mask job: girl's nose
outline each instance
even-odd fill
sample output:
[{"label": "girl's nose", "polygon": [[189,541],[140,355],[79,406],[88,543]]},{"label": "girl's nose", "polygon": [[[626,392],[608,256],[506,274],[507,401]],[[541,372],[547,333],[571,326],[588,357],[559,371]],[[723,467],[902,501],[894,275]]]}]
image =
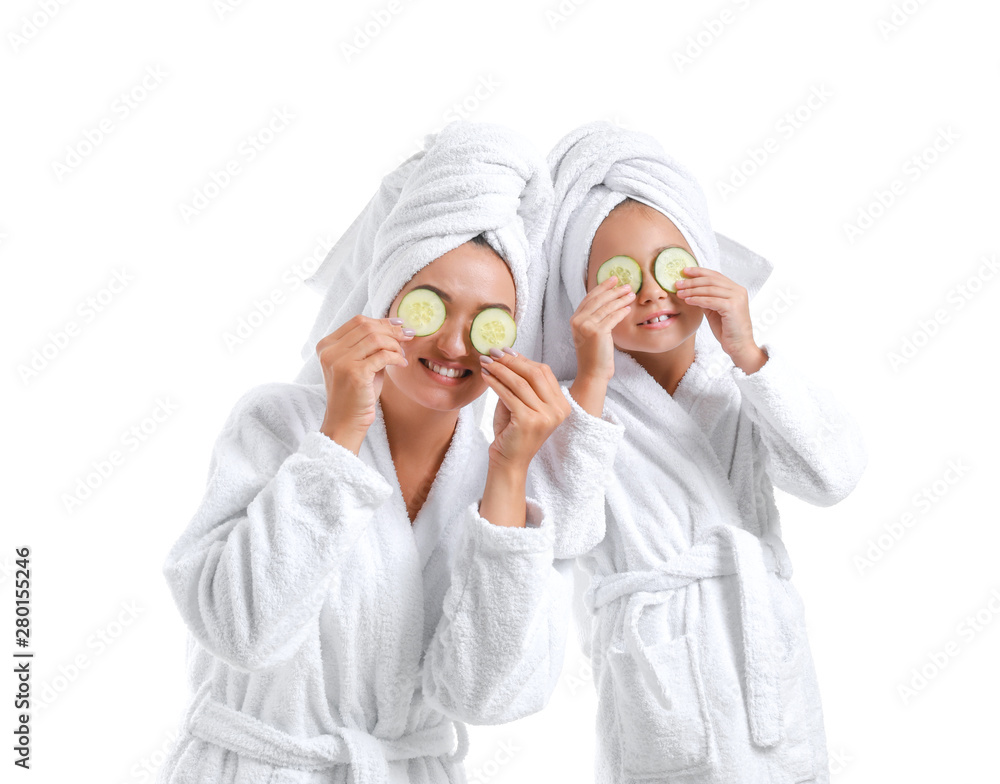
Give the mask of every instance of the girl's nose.
[{"label": "girl's nose", "polygon": [[669,295],[656,281],[651,270],[643,270],[642,283],[638,292],[636,292],[636,302],[641,303],[646,303],[668,299]]}]

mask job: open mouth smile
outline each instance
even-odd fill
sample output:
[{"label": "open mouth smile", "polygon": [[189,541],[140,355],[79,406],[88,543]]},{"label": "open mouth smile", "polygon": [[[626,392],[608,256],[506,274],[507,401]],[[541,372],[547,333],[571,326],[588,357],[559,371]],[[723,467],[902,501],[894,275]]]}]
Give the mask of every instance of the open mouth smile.
[{"label": "open mouth smile", "polygon": [[639,323],[638,326],[646,328],[662,328],[667,326],[675,320],[678,314],[663,311],[654,315],[645,321]]},{"label": "open mouth smile", "polygon": [[443,365],[425,358],[419,358],[420,364],[425,368],[432,378],[440,383],[451,385],[458,384],[464,379],[472,375],[472,370],[456,365]]}]

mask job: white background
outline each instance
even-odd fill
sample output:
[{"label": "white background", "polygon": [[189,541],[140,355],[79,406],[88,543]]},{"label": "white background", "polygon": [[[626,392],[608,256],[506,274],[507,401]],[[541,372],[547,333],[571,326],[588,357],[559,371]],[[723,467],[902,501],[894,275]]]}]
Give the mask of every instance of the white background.
[{"label": "white background", "polygon": [[[863,425],[870,454],[868,470],[852,497],[823,510],[780,495],[784,531],[806,607],[836,782],[996,780],[1000,648],[995,379],[998,281],[983,259],[998,260],[998,5],[990,2],[654,2],[474,3],[404,0],[372,3],[267,2],[67,3],[15,0],[0,13],[0,267],[3,273],[4,522],[0,542],[4,647],[13,652],[13,550],[32,547],[33,767],[13,780],[143,782],[162,759],[186,705],[184,628],[160,572],[162,561],[202,497],[212,443],[236,398],[257,382],[291,379],[319,300],[295,278],[354,218],[385,174],[451,118],[507,123],[546,150],[575,126],[599,117],[651,133],[696,172],[709,197],[715,228],[772,259],[776,271],[753,305],[761,337],[784,349],[806,375],[833,389]],[[473,729],[468,769],[472,782],[591,781],[594,698],[574,641],[562,681],[545,712],[508,726]],[[180,211],[232,159],[242,170],[190,221]],[[283,299],[238,347],[223,340],[277,288]],[[115,449],[124,458],[88,497],[67,508],[66,498]],[[249,136],[260,134],[276,110],[294,117],[252,161],[239,150]],[[164,401],[176,408],[138,441],[121,439]],[[4,698],[2,764],[10,770],[15,710]],[[751,174],[732,194],[720,190],[741,164]],[[851,234],[861,212],[877,213],[872,226]],[[129,282],[107,289],[116,271]],[[126,113],[121,93],[138,96]],[[921,688],[913,667],[931,675]]]}]

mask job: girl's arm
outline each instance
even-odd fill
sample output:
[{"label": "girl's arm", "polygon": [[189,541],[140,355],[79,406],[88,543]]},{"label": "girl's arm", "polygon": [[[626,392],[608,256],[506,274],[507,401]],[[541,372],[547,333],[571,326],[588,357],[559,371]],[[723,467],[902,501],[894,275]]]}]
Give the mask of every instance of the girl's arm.
[{"label": "girl's arm", "polygon": [[205,496],[186,530],[170,551],[162,569],[179,611],[195,638],[210,652],[242,670],[258,670],[282,661],[294,654],[326,599],[326,587],[338,565],[371,520],[372,514],[392,493],[388,482],[353,453],[318,431],[307,432],[303,424],[309,404],[296,385],[268,384],[251,389],[236,404],[214,446]]},{"label": "girl's arm", "polygon": [[775,486],[817,505],[832,505],[847,496],[857,484],[866,464],[863,441],[857,425],[829,394],[808,384],[776,357],[771,347],[759,347],[754,340],[747,290],[718,271],[697,266],[683,269],[685,278],[676,282],[677,296],[687,304],[701,307],[716,338],[735,366],[732,372],[743,397],[744,409],[756,427],[766,449],[766,470]]},{"label": "girl's arm", "polygon": [[813,386],[797,374],[770,345],[763,347],[768,359],[758,370],[748,375],[738,368],[732,370],[742,396],[744,412],[753,422],[765,449],[765,469],[774,485],[808,502],[822,506],[835,504],[847,496],[857,484],[867,463],[863,437],[855,421],[837,402],[829,392]]}]

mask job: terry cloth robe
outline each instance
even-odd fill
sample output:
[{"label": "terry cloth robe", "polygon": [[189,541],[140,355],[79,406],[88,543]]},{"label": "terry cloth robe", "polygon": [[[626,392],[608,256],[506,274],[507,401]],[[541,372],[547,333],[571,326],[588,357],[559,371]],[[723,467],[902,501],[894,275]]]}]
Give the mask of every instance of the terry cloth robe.
[{"label": "terry cloth robe", "polygon": [[866,461],[858,428],[830,397],[803,380],[770,345],[766,365],[747,376],[717,347],[696,349],[696,357],[672,397],[628,354],[615,350],[615,374],[609,386],[604,411],[624,424],[625,432],[606,491],[606,536],[579,564],[592,580],[576,610],[584,648],[591,656],[599,704],[596,763],[598,784],[637,782],[776,784],[828,781],[827,753],[820,697],[806,633],[802,601],[791,581],[791,565],[781,539],[773,486],[816,505],[832,505],[846,496],[858,481]]},{"label": "terry cloth robe", "polygon": [[[425,503],[411,527],[391,459],[380,407],[357,456],[318,431],[326,408],[324,386],[274,382],[251,389],[236,404],[215,444],[205,496],[192,521],[170,552],[163,571],[189,631],[189,686],[194,695],[172,752],[158,774],[160,784],[464,783],[462,760],[468,745],[463,723],[490,724],[511,721],[543,708],[561,671],[570,607],[569,562],[553,563],[555,545],[572,557],[573,526],[590,531],[604,522],[584,517],[588,508],[601,509],[599,494],[559,495],[557,479],[543,483],[544,505],[528,495],[526,528],[498,527],[476,512],[487,474],[488,444],[470,405],[461,410],[453,438]],[[562,461],[586,474],[609,472],[621,427],[591,416],[574,404],[574,412],[549,438],[533,473],[546,478]]]}]

